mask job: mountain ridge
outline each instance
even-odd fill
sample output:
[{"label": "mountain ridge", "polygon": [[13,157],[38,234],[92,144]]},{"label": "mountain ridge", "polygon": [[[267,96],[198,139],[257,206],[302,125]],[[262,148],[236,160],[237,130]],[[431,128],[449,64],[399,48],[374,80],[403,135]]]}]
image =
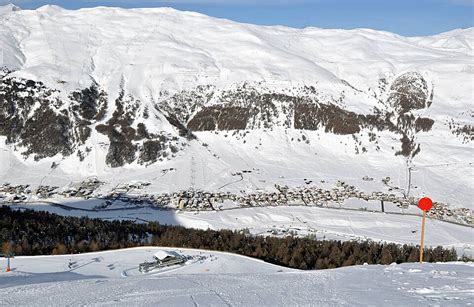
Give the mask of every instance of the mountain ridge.
[{"label": "mountain ridge", "polygon": [[61,5],[46,4],[35,9],[24,9],[17,5],[11,3],[3,5],[0,5],[0,8],[6,11],[32,11],[54,9],[52,10],[73,11],[82,11],[105,10],[143,11],[165,11],[185,14],[227,21],[239,24],[252,25],[264,28],[286,28],[298,30],[309,30],[313,29],[320,30],[332,30],[353,31],[366,30],[370,32],[384,33],[396,36],[408,38],[431,37],[446,35],[451,33],[467,31],[473,31],[474,27],[466,28],[457,28],[430,35],[418,36],[407,36],[384,30],[379,30],[361,27],[361,28],[344,29],[332,28],[321,28],[311,25],[303,28],[299,28],[283,25],[257,25],[250,23],[240,22],[225,18],[216,17],[212,17],[203,13],[193,11],[174,9],[176,8],[163,6],[159,7],[148,7],[126,8],[115,6],[101,6],[89,7],[74,9],[69,9],[59,6]]},{"label": "mountain ridge", "polygon": [[[333,173],[340,177],[363,178],[363,172],[396,176],[401,186],[407,185],[405,173],[413,165],[435,165],[439,160],[456,166],[458,170],[423,170],[423,190],[435,191],[446,176],[456,177],[471,159],[473,134],[472,113],[472,45],[474,29],[455,30],[428,37],[404,37],[391,33],[365,29],[333,30],[315,28],[295,29],[286,27],[243,24],[167,8],[147,9],[96,8],[67,11],[59,7],[43,7],[36,10],[22,10],[0,15],[6,27],[0,34],[4,71],[0,76],[0,127],[1,159],[8,162],[0,170],[1,179],[11,181],[19,164],[27,172],[49,169],[53,162],[65,178],[79,178],[74,173],[112,176],[124,168],[139,173],[144,169],[178,166],[181,178],[193,177],[193,158],[200,165],[214,165],[215,169],[202,169],[201,187],[221,186],[233,168],[268,164],[266,181],[283,181],[275,170],[281,163],[276,145],[288,154],[288,164],[306,165],[308,159],[318,154],[320,160],[308,168],[308,174],[323,178],[317,166],[335,159],[339,161],[355,159],[362,169],[344,174],[344,167],[330,162]],[[465,195],[459,197],[466,206],[473,189],[468,177],[447,186],[459,186]],[[191,182],[177,184],[172,189],[192,187]],[[380,170],[373,169],[386,161],[388,166]],[[208,184],[206,180],[214,177],[216,181]]]}]

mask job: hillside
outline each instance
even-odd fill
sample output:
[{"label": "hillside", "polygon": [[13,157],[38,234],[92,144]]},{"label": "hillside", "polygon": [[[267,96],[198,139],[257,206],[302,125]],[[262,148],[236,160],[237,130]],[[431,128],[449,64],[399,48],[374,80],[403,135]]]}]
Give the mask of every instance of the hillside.
[{"label": "hillside", "polygon": [[[406,37],[367,29],[335,30],[312,28],[298,29],[249,25],[168,8],[148,9],[93,8],[72,11],[49,5],[35,10],[22,10],[11,5],[0,8],[3,67],[0,82],[0,183],[57,186],[61,189],[94,175],[104,183],[102,194],[121,184],[139,180],[150,182],[148,193],[176,192],[190,189],[238,193],[275,192],[275,185],[297,187],[309,184],[334,186],[339,179],[367,193],[382,192],[400,197],[427,195],[449,207],[472,208],[473,189],[472,170],[473,111],[472,107],[473,81],[472,49],[474,29],[457,30],[428,37]],[[389,176],[391,189],[381,181]]]}]

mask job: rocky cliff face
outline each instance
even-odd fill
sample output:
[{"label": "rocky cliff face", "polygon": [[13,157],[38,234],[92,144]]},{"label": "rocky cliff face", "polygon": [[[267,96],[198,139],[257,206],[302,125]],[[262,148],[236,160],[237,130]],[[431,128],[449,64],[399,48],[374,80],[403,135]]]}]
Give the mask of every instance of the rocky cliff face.
[{"label": "rocky cliff face", "polygon": [[[422,148],[415,142],[416,134],[429,131],[435,120],[412,113],[431,107],[433,92],[429,92],[426,80],[417,72],[408,72],[394,79],[388,88],[388,98],[369,114],[361,114],[345,109],[341,104],[341,99],[323,99],[315,86],[296,89],[287,94],[268,91],[263,87],[246,83],[231,90],[220,90],[211,84],[165,97],[159,102],[150,106],[122,90],[114,100],[96,83],[69,93],[67,99],[60,99],[59,90],[47,88],[43,83],[11,77],[8,73],[0,79],[0,135],[6,136],[6,142],[17,146],[25,157],[32,156],[37,160],[59,154],[66,156],[75,154],[82,160],[92,149],[87,144],[93,130],[106,137],[109,141],[106,162],[110,167],[119,167],[137,161],[141,164],[153,163],[176,153],[187,143],[192,132],[213,131],[271,129],[277,127],[302,130],[321,130],[327,133],[343,135],[370,134],[372,140],[376,140],[378,132],[389,131],[400,136],[399,149],[394,153],[409,157],[415,156]],[[163,119],[176,129],[171,133],[161,133],[149,132],[145,122],[159,128]],[[167,116],[150,115],[150,109]],[[111,114],[107,114],[111,104],[114,110]]]},{"label": "rocky cliff face", "polygon": [[61,98],[59,94],[60,90],[47,88],[43,83],[9,76],[9,71],[0,79],[0,136],[6,136],[6,144],[11,144],[26,158],[32,156],[36,161],[59,154],[66,157],[74,154],[82,161],[92,150],[89,141],[94,129],[108,138],[109,144],[106,162],[110,167],[118,167],[137,161],[141,164],[155,163],[160,157],[165,157],[178,151],[182,145],[178,143],[178,136],[164,133],[150,133],[143,121],[149,118],[148,112],[139,101],[130,95],[126,96],[123,91],[114,101],[115,110],[110,117],[106,115],[109,103],[109,98],[107,94],[98,84],[94,83],[88,88],[78,90],[69,94],[67,99]]},{"label": "rocky cliff face", "polygon": [[[427,82],[420,73],[408,72],[396,78],[390,85],[387,92],[388,97],[387,101],[381,101],[380,108],[375,107],[371,114],[360,114],[341,107],[342,93],[339,99],[322,99],[320,94],[314,86],[296,89],[295,94],[284,94],[263,92],[256,86],[243,85],[232,91],[226,91],[217,93],[213,87],[207,87],[207,91],[203,92],[202,88],[175,95],[163,101],[160,107],[175,113],[177,117],[185,121],[188,128],[194,131],[237,130],[270,129],[277,126],[289,129],[314,130],[322,129],[327,133],[343,135],[363,133],[370,134],[375,138],[376,132],[389,131],[400,135],[401,147],[396,153],[408,157],[414,157],[422,148],[414,141],[417,133],[430,131],[434,123],[433,119],[413,114],[414,111],[430,108],[434,91],[429,92]],[[219,103],[210,105],[211,100]],[[188,105],[186,109],[179,106]]]},{"label": "rocky cliff face", "polygon": [[73,153],[74,145],[76,139],[71,119],[71,110],[68,110],[57,96],[57,91],[47,88],[40,82],[10,78],[7,76],[1,78],[0,89],[0,135],[6,136],[6,142],[25,149],[21,152],[26,156],[33,155],[35,160],[56,155],[56,154],[69,155]]}]

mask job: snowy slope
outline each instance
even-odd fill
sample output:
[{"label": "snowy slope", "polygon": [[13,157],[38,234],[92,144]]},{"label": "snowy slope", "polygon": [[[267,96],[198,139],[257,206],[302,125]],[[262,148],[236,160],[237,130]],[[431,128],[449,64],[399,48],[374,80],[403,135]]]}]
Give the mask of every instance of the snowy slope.
[{"label": "snowy slope", "polygon": [[[427,195],[450,206],[472,208],[473,191],[472,148],[472,117],[473,77],[472,52],[474,29],[456,30],[429,37],[406,37],[368,29],[334,30],[313,28],[299,29],[250,25],[167,8],[147,9],[92,8],[72,11],[49,5],[35,10],[21,10],[12,6],[1,7],[0,41],[4,70],[0,93],[0,119],[10,120],[5,128],[0,127],[0,183],[65,186],[94,174],[106,183],[104,190],[111,189],[118,184],[139,179],[151,182],[149,193],[172,192],[191,188],[215,191],[242,191],[273,190],[274,184],[294,186],[303,185],[306,178],[315,182],[343,180],[367,192],[384,190],[381,179],[390,176],[394,185],[406,190],[408,186],[408,167],[413,167],[412,196]],[[260,170],[246,175],[242,182],[219,188],[235,179],[231,174],[244,169]],[[333,125],[347,119],[357,121],[341,128]],[[403,107],[405,97],[417,102],[408,108]],[[364,176],[376,178],[372,183],[361,181]],[[140,136],[140,125],[146,128],[146,133]],[[162,176],[162,170],[175,169]],[[423,128],[414,123],[429,123]],[[196,138],[189,139],[189,129]],[[321,112],[324,105],[329,113]]]},{"label": "snowy slope", "polygon": [[[142,99],[158,96],[159,90],[173,90],[173,85],[183,88],[200,84],[227,85],[241,81],[257,81],[273,79],[277,82],[303,82],[310,84],[316,82],[336,91],[341,88],[340,79],[344,79],[360,90],[377,86],[378,76],[395,75],[412,70],[426,70],[434,75],[456,65],[469,69],[469,59],[472,51],[473,29],[452,31],[434,37],[406,38],[393,34],[365,29],[349,30],[326,30],[314,28],[297,29],[248,25],[209,17],[198,13],[177,11],[171,8],[141,9],[98,8],[70,11],[48,5],[34,11],[24,10],[3,13],[7,32],[13,35],[17,43],[21,41],[21,49],[27,56],[18,75],[30,76],[54,86],[58,79],[67,81],[70,91],[89,84],[92,76],[107,89],[119,86],[114,80],[124,78],[131,93]],[[450,78],[434,79],[441,89],[448,89]],[[457,44],[448,44],[448,40],[464,42]],[[463,91],[463,97],[468,98],[470,93]]]},{"label": "snowy slope", "polygon": [[[182,254],[206,257],[200,261],[189,261],[185,266],[165,271],[155,271],[145,274],[139,274],[137,264],[149,259],[160,248],[150,247],[68,256],[18,257],[13,260],[13,272],[0,274],[0,304],[5,305],[132,305],[151,306],[240,306],[339,305],[364,306],[371,305],[404,306],[439,305],[448,306],[469,305],[474,295],[471,282],[474,271],[471,263],[409,264],[382,266],[360,266],[318,271],[303,271],[286,269],[248,258],[224,253],[193,250],[180,250]],[[70,270],[67,264],[71,261],[73,265]],[[5,265],[2,258],[1,267]]]}]

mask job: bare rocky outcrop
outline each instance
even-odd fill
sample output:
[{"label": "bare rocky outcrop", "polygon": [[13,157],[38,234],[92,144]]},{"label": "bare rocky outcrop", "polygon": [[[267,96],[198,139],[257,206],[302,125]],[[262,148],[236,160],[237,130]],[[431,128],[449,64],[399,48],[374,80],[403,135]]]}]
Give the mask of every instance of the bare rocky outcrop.
[{"label": "bare rocky outcrop", "polygon": [[115,101],[116,110],[106,124],[101,124],[96,126],[96,130],[100,133],[107,135],[110,141],[108,152],[106,156],[106,163],[112,167],[119,167],[133,162],[136,158],[135,154],[137,150],[137,146],[131,142],[136,138],[136,130],[131,125],[133,124],[135,117],[135,113],[138,108],[138,102],[134,101],[131,97],[126,98],[123,90]]},{"label": "bare rocky outcrop", "polygon": [[74,137],[72,134],[72,124],[70,118],[70,112],[66,109],[61,109],[62,103],[56,94],[57,91],[49,89],[40,82],[15,78],[4,77],[0,79],[0,135],[6,136],[7,143],[19,145],[25,148],[23,155],[28,156],[33,155],[35,160],[54,156],[57,154],[69,155],[73,152],[74,142]]},{"label": "bare rocky outcrop", "polygon": [[[140,164],[147,164],[157,162],[158,159],[167,157],[169,153],[178,150],[178,138],[169,135],[150,133],[138,113],[141,102],[128,95],[127,97],[123,90],[115,101],[115,110],[110,119],[104,124],[100,124],[95,127],[98,132],[108,136],[110,142],[106,159],[106,163],[112,167],[119,167],[132,163],[136,161]],[[135,123],[137,128],[134,128]]]},{"label": "bare rocky outcrop", "polygon": [[72,106],[72,110],[79,116],[83,119],[90,121],[99,121],[104,119],[107,108],[107,95],[104,90],[100,89],[95,82],[90,86],[91,87],[80,90],[71,93],[70,98],[74,103]]},{"label": "bare rocky outcrop", "polygon": [[401,75],[394,80],[390,88],[390,95],[387,101],[391,107],[393,107],[400,114],[406,113],[413,110],[428,108],[432,102],[432,98],[429,94],[428,89],[428,84],[421,74],[417,72],[408,72]]},{"label": "bare rocky outcrop", "polygon": [[295,108],[294,117],[294,128],[308,130],[316,130],[323,127],[325,131],[343,135],[359,133],[365,120],[364,116],[361,116],[353,112],[344,110],[336,105],[328,104],[297,104]]},{"label": "bare rocky outcrop", "polygon": [[163,133],[150,133],[138,113],[141,102],[122,92],[115,101],[115,110],[111,117],[104,123],[108,102],[108,95],[94,82],[90,87],[72,92],[69,96],[69,100],[61,100],[58,90],[50,89],[40,82],[9,77],[5,73],[0,80],[0,135],[6,136],[6,142],[20,147],[25,157],[33,156],[36,161],[59,154],[66,157],[76,153],[80,160],[84,160],[90,151],[89,147],[83,146],[89,139],[94,128],[100,133],[107,135],[110,141],[105,163],[112,167],[117,167],[132,163],[136,161],[141,164],[153,163],[172,154],[181,149],[177,137]]},{"label": "bare rocky outcrop", "polygon": [[421,74],[414,72],[408,72],[396,78],[393,82],[390,88],[390,95],[387,101],[388,105],[393,108],[396,112],[394,116],[398,133],[402,134],[401,143],[402,143],[401,150],[397,151],[395,155],[402,155],[408,158],[412,158],[420,152],[421,148],[420,144],[416,144],[416,135],[420,132],[425,132],[430,131],[434,123],[434,120],[413,115],[412,111],[429,108],[432,104],[433,92],[429,93],[428,84]]},{"label": "bare rocky outcrop", "polygon": [[72,128],[72,124],[69,119],[67,110],[58,114],[51,109],[47,108],[43,108],[34,113],[34,115],[26,121],[25,126],[22,130],[20,144],[28,149],[23,154],[27,156],[33,154],[35,160],[39,160],[43,158],[55,156],[57,154],[61,154],[68,157],[73,151],[73,137],[71,136]]},{"label": "bare rocky outcrop", "polygon": [[[105,163],[112,167],[119,167],[130,163],[149,164],[164,159],[180,150],[185,143],[197,138],[193,131],[216,131],[266,129],[277,127],[305,130],[317,130],[340,135],[353,135],[357,145],[362,146],[362,153],[367,151],[356,135],[367,133],[372,141],[377,141],[377,131],[389,131],[400,136],[401,148],[394,153],[412,159],[422,148],[416,141],[416,134],[430,131],[434,123],[432,119],[418,116],[414,111],[431,106],[433,94],[422,75],[414,71],[398,76],[391,84],[386,80],[380,83],[379,90],[389,92],[384,108],[375,108],[371,114],[360,114],[346,109],[343,102],[344,92],[338,99],[319,93],[317,86],[305,86],[277,92],[260,83],[244,83],[223,91],[211,85],[199,86],[190,90],[185,90],[172,95],[166,92],[161,93],[159,102],[153,106],[176,130],[176,135],[160,132],[150,133],[144,122],[150,119],[150,108],[123,90],[115,100],[115,109],[111,117],[105,118],[108,107],[108,94],[94,81],[89,87],[69,93],[67,101],[62,101],[57,90],[47,88],[41,82],[12,78],[5,74],[1,77],[0,90],[0,134],[5,136],[8,143],[23,146],[25,156],[33,155],[36,160],[60,154],[66,156],[76,153],[82,161],[90,151],[85,145],[91,136],[93,129],[109,138],[109,145]],[[469,127],[458,128],[459,133],[471,133]]]},{"label": "bare rocky outcrop", "polygon": [[188,128],[195,131],[224,130],[242,130],[246,129],[250,116],[250,109],[245,107],[225,106],[214,106],[210,107],[203,107],[188,123]]}]

